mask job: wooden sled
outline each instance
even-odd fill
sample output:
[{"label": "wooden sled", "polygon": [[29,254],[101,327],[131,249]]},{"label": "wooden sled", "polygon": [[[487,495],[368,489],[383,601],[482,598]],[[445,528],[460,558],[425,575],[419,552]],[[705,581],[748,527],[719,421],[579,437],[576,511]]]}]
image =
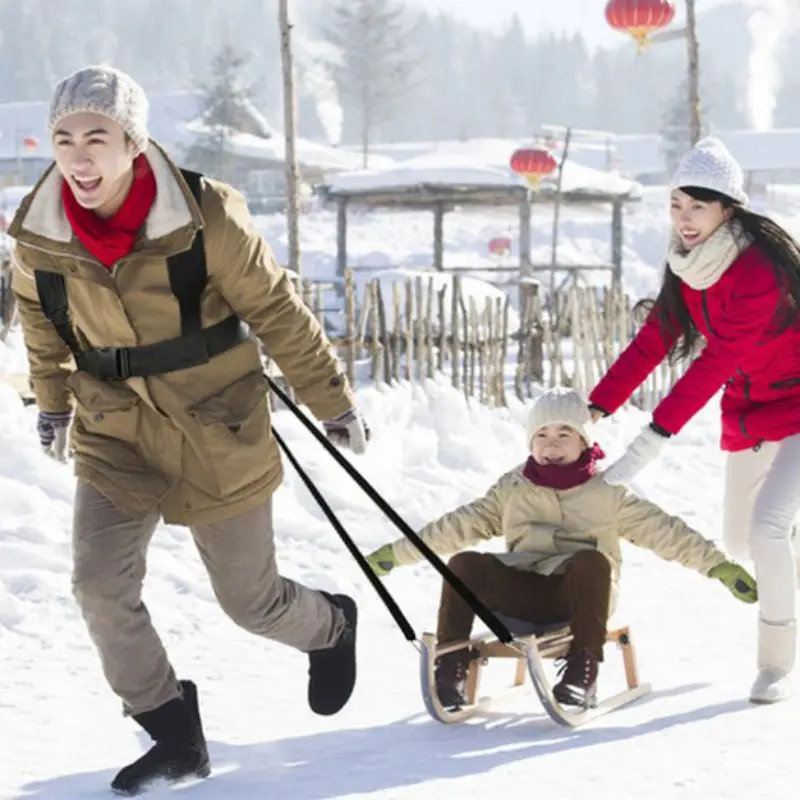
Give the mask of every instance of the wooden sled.
[{"label": "wooden sled", "polygon": [[[551,683],[544,668],[544,661],[565,656],[573,639],[567,623],[537,625],[498,614],[515,638],[511,644],[503,644],[492,633],[437,648],[435,634],[423,633],[421,644],[420,671],[423,700],[428,713],[435,719],[446,724],[460,722],[485,711],[494,700],[504,699],[524,688],[526,670],[544,708],[553,721],[564,727],[575,728],[611,711],[626,705],[649,693],[652,688],[650,684],[639,682],[634,648],[628,626],[608,631],[606,641],[615,643],[620,647],[627,688],[589,708],[567,707],[560,704],[553,698]],[[470,662],[467,678],[466,698],[469,704],[455,709],[447,709],[441,704],[435,689],[434,666],[438,656],[465,648],[475,649],[481,655]],[[514,659],[516,670],[513,685],[499,697],[477,698],[482,667],[492,658]]]}]

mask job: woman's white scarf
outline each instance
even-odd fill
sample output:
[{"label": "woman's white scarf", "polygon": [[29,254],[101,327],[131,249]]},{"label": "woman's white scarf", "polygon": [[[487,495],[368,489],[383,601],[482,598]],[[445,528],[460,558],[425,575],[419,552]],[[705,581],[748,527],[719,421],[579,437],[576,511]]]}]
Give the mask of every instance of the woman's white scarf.
[{"label": "woman's white scarf", "polygon": [[738,221],[733,220],[723,224],[705,241],[688,251],[683,247],[677,231],[672,230],[667,259],[671,271],[694,290],[705,290],[715,284],[738,257],[751,241]]}]

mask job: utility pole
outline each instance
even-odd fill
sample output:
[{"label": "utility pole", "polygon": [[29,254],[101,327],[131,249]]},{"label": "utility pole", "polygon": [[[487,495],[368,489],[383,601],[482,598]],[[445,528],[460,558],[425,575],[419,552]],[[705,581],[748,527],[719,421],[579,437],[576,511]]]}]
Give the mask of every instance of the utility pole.
[{"label": "utility pole", "polygon": [[699,47],[696,26],[695,0],[686,0],[687,57],[688,79],[689,130],[691,145],[695,145],[701,137],[701,120],[699,74]]},{"label": "utility pole", "polygon": [[285,168],[287,209],[286,213],[288,248],[288,267],[301,276],[299,230],[299,204],[298,197],[299,171],[296,153],[296,102],[294,86],[294,62],[292,46],[292,24],[290,16],[289,0],[279,0],[278,8],[281,43],[281,55],[283,86],[284,125],[285,137]]}]

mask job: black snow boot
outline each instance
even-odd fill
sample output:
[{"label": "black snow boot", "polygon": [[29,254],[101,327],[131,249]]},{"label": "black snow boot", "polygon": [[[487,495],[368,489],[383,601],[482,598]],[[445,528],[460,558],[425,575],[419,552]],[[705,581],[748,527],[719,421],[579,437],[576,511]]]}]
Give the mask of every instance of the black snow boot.
[{"label": "black snow boot", "polygon": [[309,652],[309,669],[308,702],[312,711],[318,714],[327,716],[336,714],[345,706],[352,694],[356,679],[356,633],[358,612],[356,604],[349,596],[341,594],[332,595],[322,592],[328,600],[343,611],[346,623],[340,637],[332,647]]},{"label": "black snow boot", "polygon": [[467,678],[470,662],[478,656],[474,653],[466,650],[458,650],[447,653],[436,660],[435,669],[435,689],[441,705],[447,710],[457,710],[469,704],[466,695]]},{"label": "black snow boot", "polygon": [[598,658],[596,654],[588,650],[581,650],[576,653],[568,655],[559,666],[559,673],[560,681],[553,687],[553,695],[557,702],[563,705],[574,706],[586,709],[595,707],[597,702],[596,684],[598,675]]},{"label": "black snow boot", "polygon": [[189,777],[207,778],[211,770],[209,757],[200,716],[197,689],[194,682],[181,680],[183,696],[170,701],[155,710],[136,715],[132,718],[155,740],[154,746],[140,758],[122,769],[110,784],[112,789],[117,795],[131,796],[139,794],[147,790],[154,781],[163,780],[173,783]]}]

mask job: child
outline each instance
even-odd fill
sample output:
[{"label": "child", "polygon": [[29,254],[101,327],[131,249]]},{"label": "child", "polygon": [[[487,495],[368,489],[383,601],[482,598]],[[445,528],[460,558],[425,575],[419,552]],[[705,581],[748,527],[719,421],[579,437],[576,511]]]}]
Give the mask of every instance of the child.
[{"label": "child", "polygon": [[[621,559],[620,538],[652,550],[664,560],[676,561],[707,576],[720,579],[737,599],[751,604],[757,600],[756,582],[740,565],[727,561],[721,550],[680,520],[621,486],[610,486],[596,472],[596,462],[605,456],[594,441],[592,419],[586,403],[574,390],[557,387],[541,394],[532,405],[528,422],[528,442],[531,454],[527,461],[500,478],[486,495],[427,524],[419,535],[438,554],[458,551],[495,536],[504,536],[508,552],[498,555],[471,551],[458,553],[449,560],[450,569],[493,611],[540,624],[568,621],[574,638],[554,694],[559,703],[586,707],[594,701],[599,662],[603,660],[606,625],[615,602]],[[440,644],[469,638],[475,614],[446,581],[442,589],[436,636]],[[445,708],[463,706],[466,674],[471,654],[465,649],[439,657],[436,667],[436,689]],[[417,562],[422,556],[409,540],[402,538],[377,550],[368,557],[376,574],[385,575],[394,567]]]}]

